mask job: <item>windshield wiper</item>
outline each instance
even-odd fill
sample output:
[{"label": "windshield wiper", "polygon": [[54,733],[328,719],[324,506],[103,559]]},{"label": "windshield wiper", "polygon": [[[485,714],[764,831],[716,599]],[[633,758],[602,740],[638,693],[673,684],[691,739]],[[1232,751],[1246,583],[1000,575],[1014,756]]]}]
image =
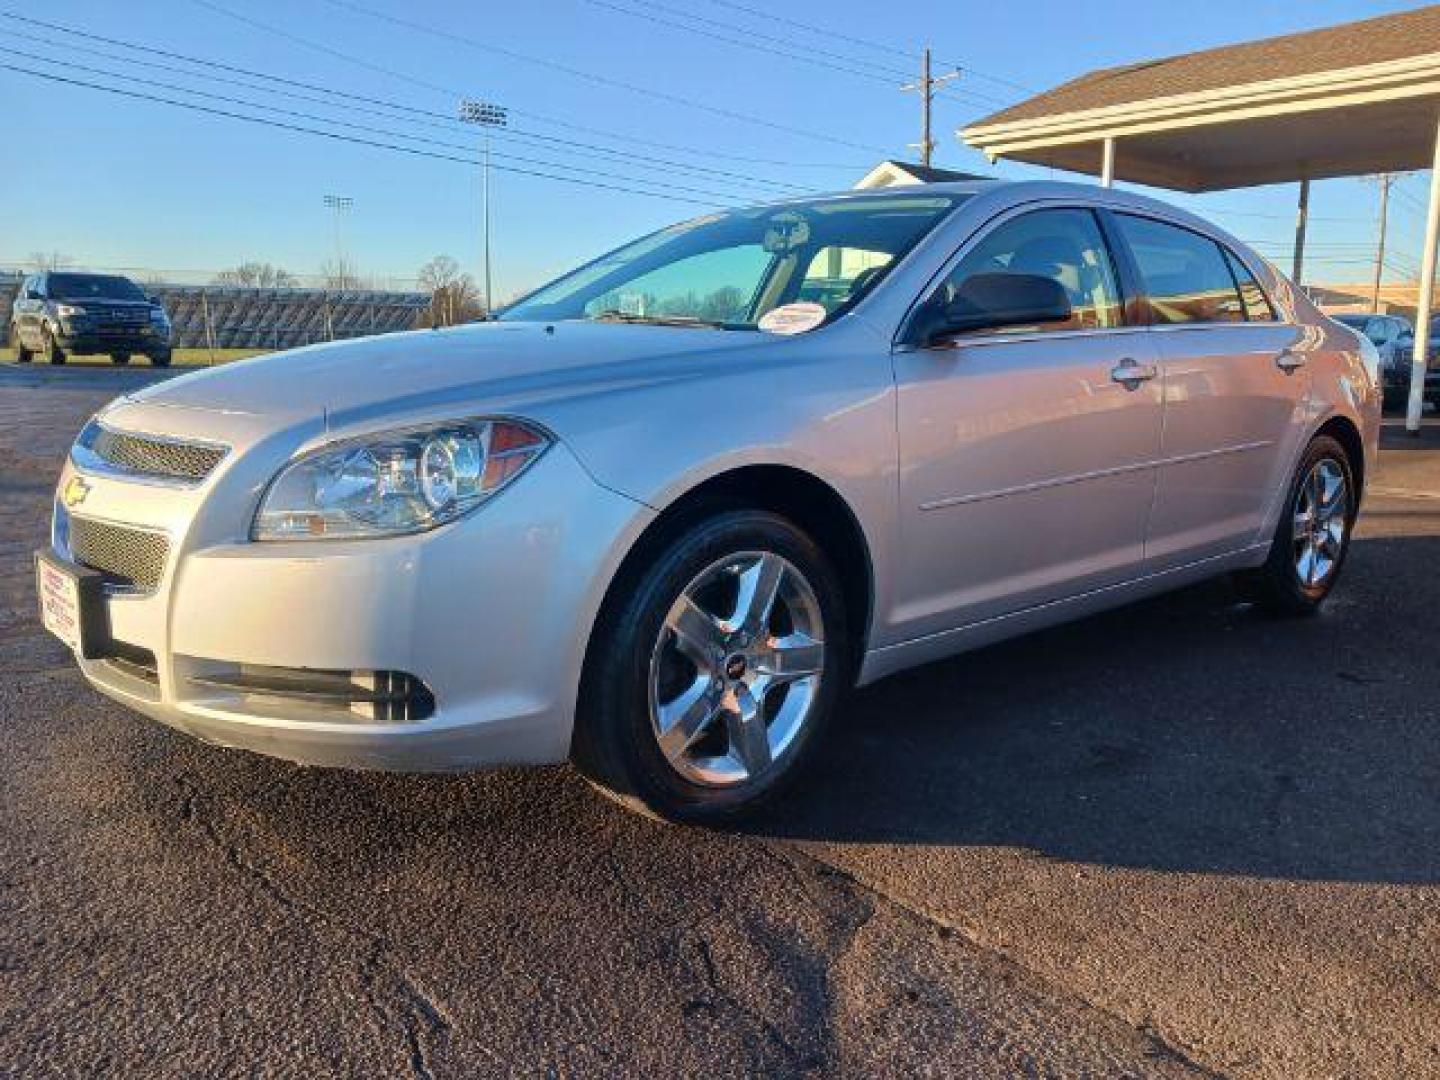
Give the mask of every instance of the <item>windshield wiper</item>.
[{"label": "windshield wiper", "polygon": [[593,321],[601,321],[656,325],[727,329],[729,327],[724,322],[683,315],[657,315],[649,316],[626,312],[616,309],[607,309],[589,317]]}]

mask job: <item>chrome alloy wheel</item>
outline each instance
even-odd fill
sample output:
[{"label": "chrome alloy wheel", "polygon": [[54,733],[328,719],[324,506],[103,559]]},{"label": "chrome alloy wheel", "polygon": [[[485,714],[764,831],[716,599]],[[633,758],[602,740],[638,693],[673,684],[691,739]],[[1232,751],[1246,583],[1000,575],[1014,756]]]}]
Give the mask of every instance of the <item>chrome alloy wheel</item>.
[{"label": "chrome alloy wheel", "polygon": [[716,561],[691,580],[668,611],[652,653],[649,671],[649,702],[652,731],[667,762],[685,779],[712,787],[735,786],[767,772],[791,745],[804,727],[819,696],[825,657],[821,609],[814,589],[795,565],[773,552],[741,552]]},{"label": "chrome alloy wheel", "polygon": [[1342,466],[1331,458],[1322,458],[1312,468],[1299,488],[1294,502],[1292,532],[1294,565],[1300,583],[1308,589],[1323,585],[1338,566],[1346,539],[1346,528],[1349,511],[1349,494]]}]

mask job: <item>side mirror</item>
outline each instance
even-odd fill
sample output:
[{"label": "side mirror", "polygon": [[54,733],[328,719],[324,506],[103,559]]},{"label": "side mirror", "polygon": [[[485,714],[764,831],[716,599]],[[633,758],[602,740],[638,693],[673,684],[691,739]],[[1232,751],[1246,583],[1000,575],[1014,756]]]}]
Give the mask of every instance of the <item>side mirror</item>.
[{"label": "side mirror", "polygon": [[1066,289],[1052,278],[1038,275],[1000,272],[976,274],[964,280],[949,301],[936,304],[925,319],[920,337],[921,343],[930,344],[956,335],[980,331],[1069,322],[1074,314]]}]

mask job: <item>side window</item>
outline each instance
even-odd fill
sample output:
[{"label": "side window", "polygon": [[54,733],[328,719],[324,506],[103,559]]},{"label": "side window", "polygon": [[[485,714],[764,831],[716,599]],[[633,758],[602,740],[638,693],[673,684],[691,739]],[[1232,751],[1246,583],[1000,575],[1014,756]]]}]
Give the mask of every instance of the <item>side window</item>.
[{"label": "side window", "polygon": [[1122,323],[1120,295],[1111,255],[1092,212],[1082,209],[1038,210],[1007,221],[982,238],[956,266],[932,301],[945,305],[964,305],[970,295],[983,296],[986,306],[1004,308],[1006,276],[1015,276],[1017,290],[1023,289],[1023,280],[1041,276],[1059,284],[1070,301],[1069,320],[993,327],[985,333],[1079,330],[1115,327]]},{"label": "side window", "polygon": [[829,311],[833,311],[864,290],[893,258],[891,253],[831,245],[817,251],[806,268],[796,299],[819,303]]},{"label": "side window", "polygon": [[1251,272],[1232,250],[1224,248],[1224,254],[1240,292],[1248,321],[1255,322],[1275,321],[1276,317],[1273,309],[1263,290]]},{"label": "side window", "polygon": [[1120,229],[1134,256],[1156,322],[1167,324],[1246,321],[1246,309],[1222,250],[1214,241],[1190,230],[1146,218],[1117,213]]}]

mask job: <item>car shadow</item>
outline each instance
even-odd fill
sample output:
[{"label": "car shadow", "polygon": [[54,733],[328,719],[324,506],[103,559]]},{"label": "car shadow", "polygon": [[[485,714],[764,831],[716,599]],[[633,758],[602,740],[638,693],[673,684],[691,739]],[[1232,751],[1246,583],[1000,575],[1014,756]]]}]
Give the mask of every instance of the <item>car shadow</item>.
[{"label": "car shadow", "polygon": [[938,846],[993,845],[1026,848],[1059,859],[1156,870],[1353,881],[1440,882],[1440,667],[1428,653],[1440,627],[1440,539],[1410,536],[1358,540],[1338,592],[1320,618],[1281,621],[1237,602],[1227,583],[1216,581],[899,675],[856,693],[833,727],[808,780],[744,829],[753,835],[824,842]]}]

